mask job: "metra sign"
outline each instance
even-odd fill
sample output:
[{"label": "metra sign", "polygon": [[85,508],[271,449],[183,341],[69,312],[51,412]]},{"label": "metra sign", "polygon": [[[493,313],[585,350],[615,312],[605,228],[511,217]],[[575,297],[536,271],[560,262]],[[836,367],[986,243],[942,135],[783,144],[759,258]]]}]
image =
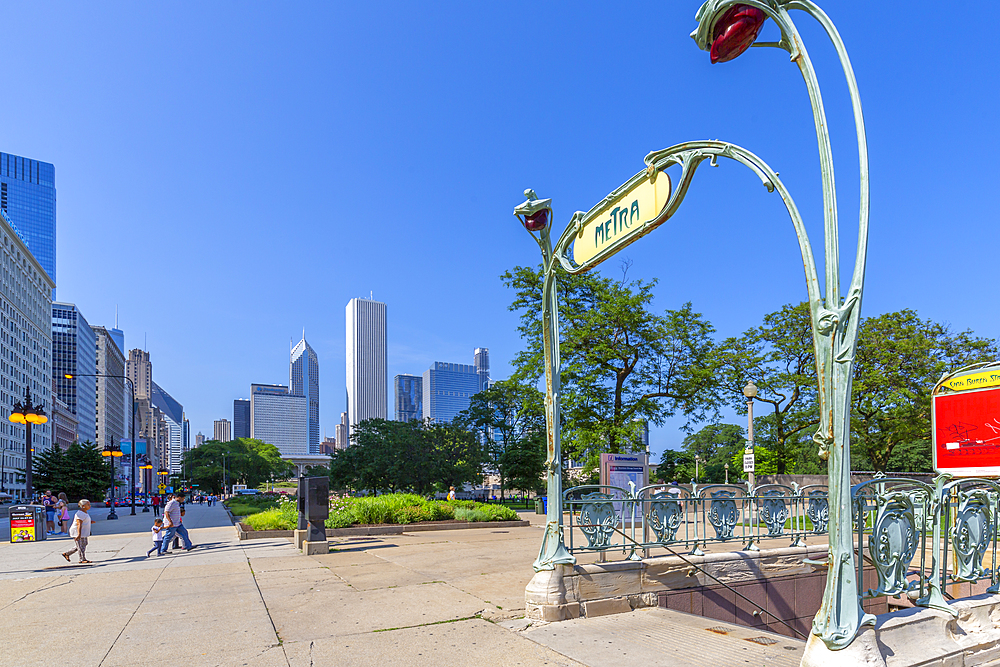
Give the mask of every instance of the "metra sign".
[{"label": "metra sign", "polygon": [[573,255],[575,263],[584,264],[611,246],[626,245],[642,234],[644,224],[656,218],[669,200],[671,185],[668,175],[662,172],[648,173],[644,170],[613,192],[584,216],[581,226],[573,245]]}]

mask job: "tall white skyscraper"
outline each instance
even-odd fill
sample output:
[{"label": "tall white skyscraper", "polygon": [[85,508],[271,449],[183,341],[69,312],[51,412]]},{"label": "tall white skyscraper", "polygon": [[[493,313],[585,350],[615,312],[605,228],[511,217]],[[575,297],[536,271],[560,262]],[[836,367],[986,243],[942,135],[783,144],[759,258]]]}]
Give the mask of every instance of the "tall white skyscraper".
[{"label": "tall white skyscraper", "polygon": [[309,448],[309,454],[320,454],[319,381],[318,358],[315,352],[306,341],[303,333],[303,339],[293,347],[290,356],[289,383],[289,393],[294,395],[305,396],[307,400],[308,416],[308,423],[307,428]]},{"label": "tall white skyscraper", "polygon": [[346,359],[347,409],[350,432],[362,421],[374,418],[387,419],[388,389],[386,343],[386,304],[372,300],[355,298],[350,300],[346,308]]}]

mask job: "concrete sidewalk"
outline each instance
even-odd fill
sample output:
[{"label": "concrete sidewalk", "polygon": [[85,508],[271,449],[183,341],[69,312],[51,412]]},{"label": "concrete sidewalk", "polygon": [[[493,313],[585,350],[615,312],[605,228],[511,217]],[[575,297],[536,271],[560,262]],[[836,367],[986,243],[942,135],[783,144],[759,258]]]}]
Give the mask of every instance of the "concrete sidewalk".
[{"label": "concrete sidewalk", "polygon": [[[626,661],[629,647],[617,640],[629,625],[586,618],[553,632],[539,633],[523,621],[524,591],[542,535],[542,526],[412,533],[375,538],[344,538],[332,541],[330,554],[308,557],[295,550],[288,539],[239,541],[222,507],[189,506],[185,520],[196,549],[149,559],[151,513],[129,517],[127,509],[118,521],[104,521],[105,510],[95,510],[95,529],[87,552],[93,566],[67,565],[60,554],[72,544],[65,538],[25,544],[0,543],[0,606],[8,631],[4,654],[21,666],[107,667],[167,663],[189,666],[318,667],[326,665],[403,665],[421,666],[546,665],[603,667],[610,660]],[[604,648],[590,659],[587,653],[566,648],[594,640]]]}]

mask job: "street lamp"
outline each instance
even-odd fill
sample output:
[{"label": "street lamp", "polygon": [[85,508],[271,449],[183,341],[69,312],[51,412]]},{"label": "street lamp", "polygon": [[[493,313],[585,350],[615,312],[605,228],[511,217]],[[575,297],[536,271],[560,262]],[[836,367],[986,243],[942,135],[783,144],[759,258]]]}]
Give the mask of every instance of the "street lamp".
[{"label": "street lamp", "polygon": [[[753,429],[753,403],[757,393],[757,388],[751,380],[743,389],[743,395],[747,398],[748,416],[748,443],[746,447],[746,451],[751,457],[755,457],[755,448]],[[752,493],[755,483],[755,473],[753,469],[748,472],[749,487]]]},{"label": "street lamp", "polygon": [[12,411],[8,418],[10,422],[25,425],[26,445],[25,458],[26,462],[25,473],[25,491],[27,502],[31,503],[33,494],[32,483],[32,458],[33,446],[31,432],[32,423],[40,425],[47,423],[48,419],[41,405],[32,405],[30,390],[26,385],[25,390],[25,400],[23,404],[19,401],[14,404]]},{"label": "street lamp", "polygon": [[150,488],[149,490],[150,482],[147,476],[148,475],[147,470],[152,470],[153,468],[152,464],[148,456],[145,456],[143,464],[139,467],[142,469],[144,497],[143,504],[143,512],[147,513],[150,511],[148,506],[149,502]]},{"label": "street lamp", "polygon": [[111,474],[110,511],[107,518],[109,520],[116,520],[119,518],[116,513],[115,503],[116,495],[115,465],[114,461],[123,455],[120,446],[110,443],[105,445],[101,453],[103,457],[108,457],[111,465]]},{"label": "street lamp", "polygon": [[701,459],[700,455],[695,455],[696,471],[695,482],[698,483],[700,482],[699,466]]},{"label": "street lamp", "polygon": [[[131,379],[125,376],[120,376],[112,374],[64,374],[65,379],[73,379],[81,377],[100,377],[121,379],[129,383],[132,401],[131,424],[131,475],[130,479],[131,493],[131,515],[136,515],[135,504],[135,492],[136,462],[137,448],[135,438],[135,416],[136,410],[135,391],[134,384]],[[109,515],[109,519],[118,517]]]},{"label": "street lamp", "polygon": [[728,484],[728,476],[729,464],[727,461],[724,465],[725,473],[725,484],[729,485]]}]

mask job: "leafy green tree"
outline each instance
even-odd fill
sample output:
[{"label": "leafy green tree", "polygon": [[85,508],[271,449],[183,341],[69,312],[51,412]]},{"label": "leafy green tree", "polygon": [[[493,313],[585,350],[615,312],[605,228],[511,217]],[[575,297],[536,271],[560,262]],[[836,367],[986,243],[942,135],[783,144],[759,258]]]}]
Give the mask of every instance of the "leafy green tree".
[{"label": "leafy green tree", "polygon": [[746,414],[747,402],[742,389],[752,380],[758,391],[755,403],[764,404],[763,414],[755,416],[755,442],[775,453],[778,474],[790,472],[799,456],[803,435],[818,425],[816,361],[808,302],[795,305],[789,304],[765,316],[761,326],[748,330],[742,336],[725,339],[718,347],[717,359],[724,395],[730,407],[739,413]]},{"label": "leafy green tree", "polygon": [[[558,278],[564,424],[563,447],[576,460],[587,461],[590,468],[596,467],[599,453],[636,451],[641,447],[640,432],[643,420],[661,425],[665,419],[679,413],[700,421],[715,407],[715,378],[711,367],[713,327],[688,304],[660,315],[651,311],[655,281],[618,281],[590,273],[575,276],[560,272]],[[520,333],[528,346],[513,360],[518,381],[535,382],[544,374],[541,311],[541,268],[516,267],[502,276],[503,281],[515,294],[510,310],[521,312]]]},{"label": "leafy green tree", "polygon": [[[501,500],[512,476],[521,476],[525,470],[521,467],[530,460],[538,441],[537,434],[545,431],[544,396],[538,389],[525,383],[512,379],[498,382],[471,397],[469,408],[461,414],[457,422],[462,426],[479,434],[486,447],[489,468],[499,476]],[[508,466],[519,468],[512,473]],[[508,457],[508,450],[517,450]],[[543,447],[542,460],[544,465],[545,452]]]},{"label": "leafy green tree", "polygon": [[975,337],[970,331],[953,333],[946,325],[919,318],[915,311],[908,309],[862,320],[855,360],[852,399],[852,447],[864,456],[875,470],[909,471],[914,467],[927,470],[930,463],[930,419],[931,393],[935,384],[942,375],[972,363],[996,360],[998,352],[996,340]]},{"label": "leafy green tree", "polygon": [[[755,460],[754,465],[755,471],[755,475],[764,475],[787,474],[779,472],[780,465],[787,466],[787,461],[782,462],[778,453],[765,447],[755,446],[754,448]],[[733,469],[736,468],[739,472],[740,479],[745,479],[746,475],[742,471],[743,451],[734,453],[730,460],[730,479],[733,480]]]},{"label": "leafy green tree", "polygon": [[291,464],[281,459],[279,450],[275,446],[259,440],[242,438],[227,442],[207,441],[200,446],[185,453],[183,458],[188,480],[193,484],[197,484],[200,490],[221,493],[225,471],[225,484],[240,483],[254,488],[266,482],[289,477],[293,474],[294,468]]},{"label": "leafy green tree", "polygon": [[680,451],[664,450],[657,472],[657,478],[664,482],[688,482],[696,477],[700,483],[723,483],[726,478],[726,464],[730,463],[729,478],[731,482],[741,477],[742,461],[737,469],[730,462],[734,454],[742,456],[745,446],[745,434],[741,427],[730,424],[710,424],[684,438]]},{"label": "leafy green tree", "polygon": [[101,454],[97,446],[88,440],[82,444],[74,442],[64,451],[57,447],[38,452],[33,458],[33,483],[36,489],[50,489],[55,492],[65,492],[72,503],[82,498],[97,500],[103,499],[107,489],[110,485],[110,472],[109,465]]},{"label": "leafy green tree", "polygon": [[544,488],[545,482],[542,477],[545,469],[545,462],[547,457],[545,432],[541,430],[534,430],[522,438],[515,440],[502,452],[500,464],[506,472],[509,486],[513,489],[528,493]]}]

